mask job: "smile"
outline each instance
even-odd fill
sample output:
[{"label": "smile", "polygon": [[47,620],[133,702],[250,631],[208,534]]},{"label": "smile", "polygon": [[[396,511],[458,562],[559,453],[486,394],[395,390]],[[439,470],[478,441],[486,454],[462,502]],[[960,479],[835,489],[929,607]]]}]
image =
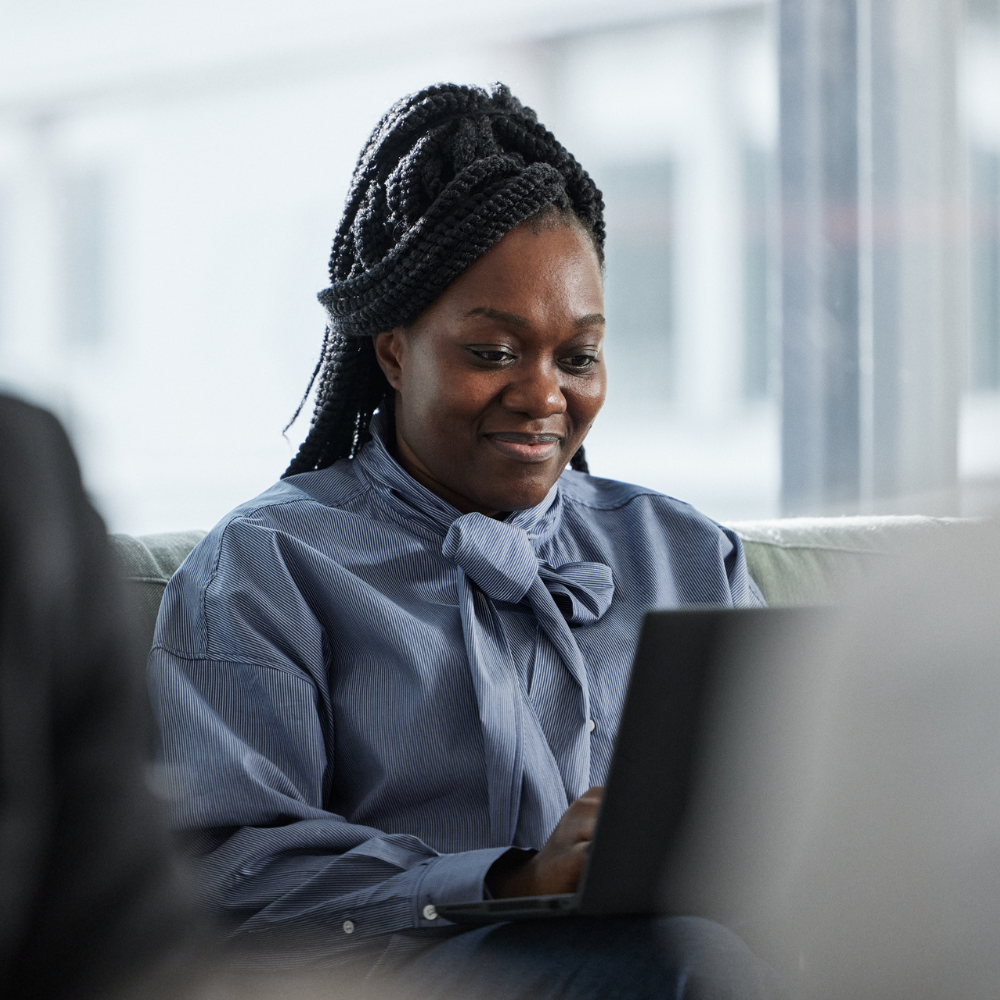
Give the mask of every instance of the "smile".
[{"label": "smile", "polygon": [[485,435],[486,439],[499,451],[506,456],[522,462],[545,462],[557,454],[563,440],[558,434],[535,434],[511,432],[494,432]]}]

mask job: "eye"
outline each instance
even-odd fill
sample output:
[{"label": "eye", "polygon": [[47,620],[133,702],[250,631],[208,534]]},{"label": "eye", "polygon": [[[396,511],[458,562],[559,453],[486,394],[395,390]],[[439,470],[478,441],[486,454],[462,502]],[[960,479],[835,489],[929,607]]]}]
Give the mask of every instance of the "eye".
[{"label": "eye", "polygon": [[587,354],[577,354],[563,359],[563,365],[568,368],[577,371],[584,371],[596,365],[598,360],[595,355]]},{"label": "eye", "polygon": [[488,363],[496,365],[502,364],[513,359],[514,355],[509,351],[503,348],[497,347],[485,347],[481,348],[469,348],[472,354],[478,358]]}]

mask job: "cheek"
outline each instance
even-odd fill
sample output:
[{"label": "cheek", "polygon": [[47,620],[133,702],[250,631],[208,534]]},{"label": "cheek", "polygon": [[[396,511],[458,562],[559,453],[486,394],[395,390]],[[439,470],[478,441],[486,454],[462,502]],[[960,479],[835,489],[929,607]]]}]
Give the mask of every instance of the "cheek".
[{"label": "cheek", "polygon": [[416,417],[426,433],[453,433],[457,424],[470,424],[488,405],[495,391],[492,380],[484,375],[454,366],[427,364],[414,368],[409,383],[404,392],[405,404],[412,415]]},{"label": "cheek", "polygon": [[589,425],[596,417],[604,403],[606,391],[606,379],[602,371],[600,377],[593,379],[583,386],[579,387],[573,395],[573,413],[577,422],[583,425]]}]

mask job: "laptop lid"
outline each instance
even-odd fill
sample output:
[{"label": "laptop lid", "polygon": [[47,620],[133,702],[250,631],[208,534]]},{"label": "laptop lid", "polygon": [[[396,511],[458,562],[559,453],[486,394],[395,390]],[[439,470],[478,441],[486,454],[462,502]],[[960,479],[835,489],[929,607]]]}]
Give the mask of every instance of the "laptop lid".
[{"label": "laptop lid", "polygon": [[677,882],[676,868],[685,866],[688,852],[684,843],[691,805],[705,776],[705,762],[716,750],[719,711],[737,691],[754,689],[755,679],[750,675],[760,663],[757,651],[774,646],[793,633],[809,610],[796,608],[708,609],[649,612],[641,633],[594,838],[580,888],[578,912],[591,915],[650,914],[674,910],[664,888]]},{"label": "laptop lid", "polygon": [[[714,841],[719,830],[705,829],[703,803],[707,785],[715,784],[717,757],[741,753],[741,740],[720,740],[719,726],[727,726],[734,700],[756,715],[755,701],[770,699],[767,681],[775,681],[768,668],[815,610],[795,608],[767,609],[707,609],[651,612],[645,615],[597,824],[578,893],[562,896],[493,900],[439,905],[438,912],[452,920],[477,922],[575,914],[601,916],[691,911],[707,875],[719,867],[717,851],[692,850],[691,839]],[[727,826],[726,809],[709,820],[709,827]],[[712,790],[711,797],[732,799],[732,789]],[[743,763],[752,773],[753,761]]]}]

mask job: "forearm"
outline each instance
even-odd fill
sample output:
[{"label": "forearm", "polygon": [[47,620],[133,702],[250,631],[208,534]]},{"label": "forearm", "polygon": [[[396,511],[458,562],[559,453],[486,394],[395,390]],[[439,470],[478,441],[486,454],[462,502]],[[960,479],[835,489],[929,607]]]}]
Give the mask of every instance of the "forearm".
[{"label": "forearm", "polygon": [[440,855],[412,836],[377,835],[337,854],[339,840],[354,827],[338,822],[311,821],[274,828],[243,828],[199,862],[217,905],[243,933],[305,931],[335,951],[372,936],[416,928],[441,926],[445,921],[436,917],[435,905],[445,902],[464,902],[483,898],[485,874],[506,848],[495,848]]}]

